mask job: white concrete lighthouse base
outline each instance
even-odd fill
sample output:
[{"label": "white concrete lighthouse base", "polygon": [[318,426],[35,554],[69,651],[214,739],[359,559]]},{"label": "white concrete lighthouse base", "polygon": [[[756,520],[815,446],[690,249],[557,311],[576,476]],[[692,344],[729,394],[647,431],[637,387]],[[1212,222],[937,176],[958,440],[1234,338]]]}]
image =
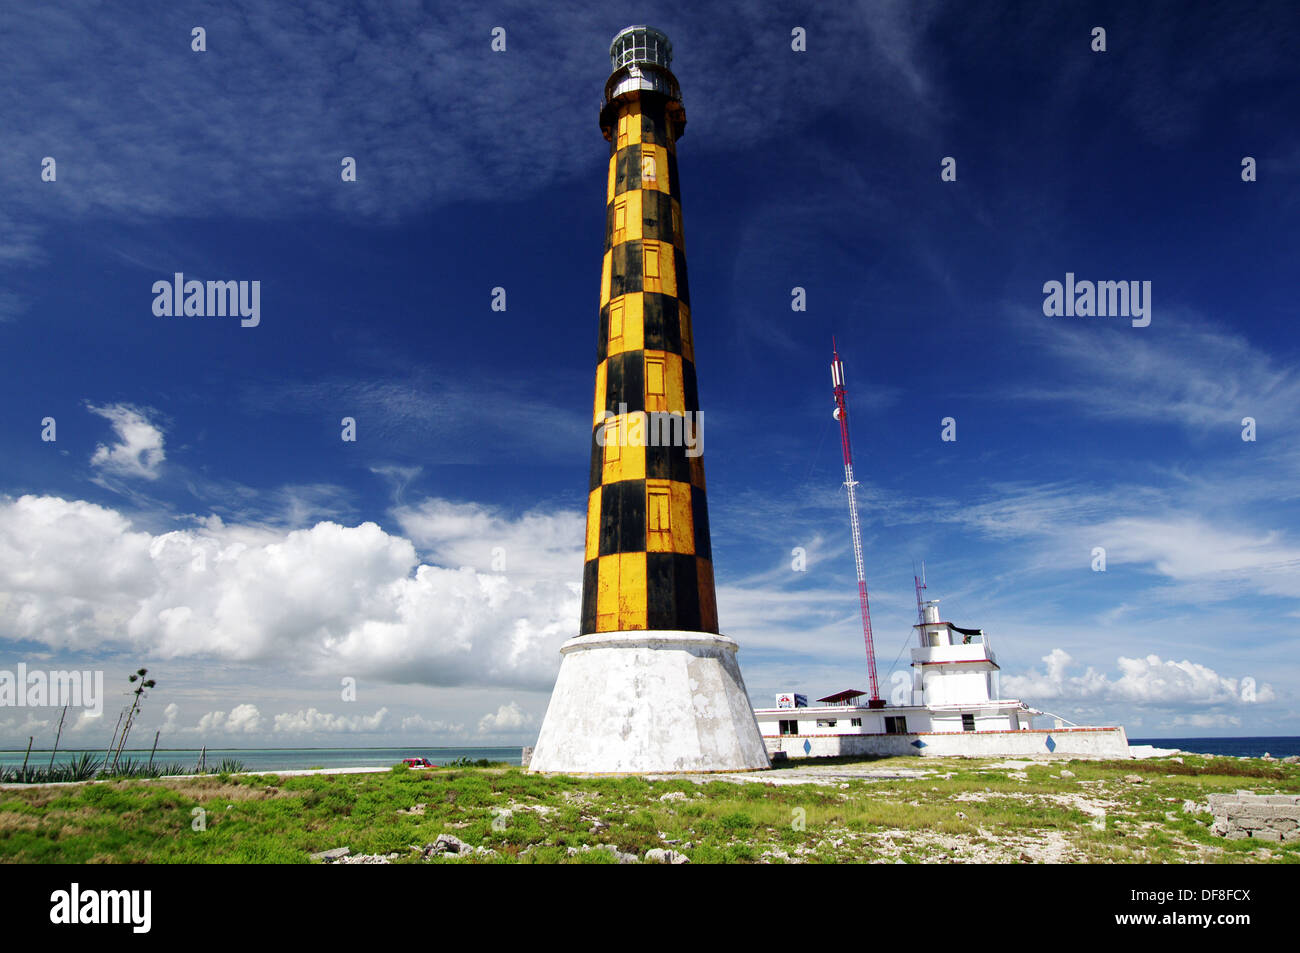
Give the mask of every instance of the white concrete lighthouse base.
[{"label": "white concrete lighthouse base", "polygon": [[534,773],[581,773],[624,774],[762,770],[771,766],[736,660],[737,643],[728,637],[705,633],[655,630],[602,633],[572,638],[561,647],[562,664],[528,770]]}]

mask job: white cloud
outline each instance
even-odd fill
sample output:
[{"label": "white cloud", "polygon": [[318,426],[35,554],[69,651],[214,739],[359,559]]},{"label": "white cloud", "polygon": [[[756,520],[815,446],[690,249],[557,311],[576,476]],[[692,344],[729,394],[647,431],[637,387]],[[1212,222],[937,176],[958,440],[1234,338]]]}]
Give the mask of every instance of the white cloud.
[{"label": "white cloud", "polygon": [[[0,594],[0,624],[11,637],[31,639],[56,648],[83,649],[122,643],[158,659],[205,656],[241,661],[279,660],[320,674],[341,672],[390,682],[427,685],[490,684],[549,690],[558,664],[558,646],[578,631],[581,519],[573,514],[542,518],[485,517],[483,508],[434,502],[416,512],[437,514],[419,523],[433,551],[464,555],[474,528],[483,524],[502,535],[481,540],[488,558],[494,537],[505,541],[509,563],[535,570],[535,575],[421,564],[410,541],[369,522],[350,527],[327,521],[294,532],[208,520],[201,527],[156,534],[139,531],[119,512],[89,502],[26,495],[16,500],[0,497]],[[567,546],[573,559],[557,560]]]},{"label": "white cloud", "polygon": [[99,444],[90,460],[92,464],[107,473],[120,476],[137,477],[152,480],[158,477],[158,471],[165,458],[163,433],[138,410],[123,403],[103,406],[87,405],[90,411],[110,421],[119,442],[112,445]]},{"label": "white cloud", "polygon": [[1216,729],[1221,730],[1226,727],[1240,727],[1241,719],[1237,716],[1218,713],[1194,713],[1183,715],[1177,715],[1163,723],[1161,727],[1183,727]]},{"label": "white cloud", "polygon": [[[228,715],[223,711],[209,712],[201,717],[198,724],[198,731],[203,734],[224,732],[231,733],[252,733],[257,731],[261,725],[261,716],[257,707],[251,704],[242,704],[235,707]],[[174,705],[169,705],[166,714],[170,719],[174,714]]]},{"label": "white cloud", "polygon": [[438,720],[430,720],[421,715],[413,715],[402,718],[400,730],[404,733],[428,733],[440,736],[455,735],[461,735],[465,732],[463,724]]},{"label": "white cloud", "polygon": [[1004,694],[1025,699],[1032,704],[1043,699],[1087,699],[1155,706],[1241,704],[1266,703],[1277,699],[1271,685],[1259,685],[1249,676],[1238,679],[1222,676],[1206,666],[1188,661],[1163,660],[1154,654],[1141,658],[1118,657],[1119,678],[1114,678],[1089,667],[1082,674],[1072,675],[1067,672],[1073,660],[1065,650],[1056,648],[1043,658],[1046,671],[1032,671],[1024,675],[1005,675],[1000,679]]},{"label": "white cloud", "polygon": [[274,719],[274,730],[278,732],[302,734],[320,732],[338,733],[343,732],[361,732],[376,731],[381,728],[388,711],[385,707],[368,716],[359,715],[350,717],[318,711],[315,707],[293,713],[284,713],[276,715]]},{"label": "white cloud", "polygon": [[485,714],[479,721],[478,729],[479,733],[498,733],[520,729],[532,724],[533,718],[521,709],[517,703],[512,701],[500,706],[496,712]]}]

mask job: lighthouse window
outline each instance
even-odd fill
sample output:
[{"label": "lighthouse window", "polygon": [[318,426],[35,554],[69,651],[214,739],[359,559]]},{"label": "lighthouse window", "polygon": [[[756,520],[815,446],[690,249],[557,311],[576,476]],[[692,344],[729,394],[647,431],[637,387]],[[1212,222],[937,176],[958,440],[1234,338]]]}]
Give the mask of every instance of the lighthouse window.
[{"label": "lighthouse window", "polygon": [[644,188],[648,184],[654,184],[657,179],[657,165],[655,157],[652,153],[651,155],[643,155],[642,160],[642,184]]},{"label": "lighthouse window", "polygon": [[620,299],[610,304],[609,319],[609,336],[611,345],[620,345],[623,334],[624,301]]},{"label": "lighthouse window", "polygon": [[619,431],[617,418],[608,418],[605,427],[605,438],[603,460],[605,464],[617,463],[620,458]]},{"label": "lighthouse window", "polygon": [[615,205],[614,214],[613,234],[612,239],[614,244],[618,244],[625,240],[625,235],[627,212],[627,204],[625,200],[619,202]]},{"label": "lighthouse window", "polygon": [[665,548],[671,543],[670,526],[670,492],[665,488],[653,488],[647,487],[647,528],[649,535],[649,541]]},{"label": "lighthouse window", "polygon": [[644,277],[651,278],[657,279],[659,276],[659,246],[657,242],[644,242]]},{"label": "lighthouse window", "polygon": [[645,366],[646,370],[646,392],[648,396],[663,396],[665,392],[664,378],[665,374],[665,365],[662,359],[647,358]]},{"label": "lighthouse window", "polygon": [[962,714],[962,726],[964,731],[975,731],[975,718],[974,714]]},{"label": "lighthouse window", "polygon": [[626,114],[619,116],[618,125],[617,148],[622,148],[628,144],[628,129],[630,117]]}]

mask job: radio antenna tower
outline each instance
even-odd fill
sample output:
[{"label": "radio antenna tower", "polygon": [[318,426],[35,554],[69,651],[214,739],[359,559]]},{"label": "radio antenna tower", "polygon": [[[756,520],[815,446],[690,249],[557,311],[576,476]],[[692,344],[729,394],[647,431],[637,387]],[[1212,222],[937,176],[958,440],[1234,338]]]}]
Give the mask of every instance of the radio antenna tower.
[{"label": "radio antenna tower", "polygon": [[855,490],[858,484],[854,477],[846,400],[844,369],[833,337],[833,359],[831,367],[835,402],[834,418],[840,423],[845,475],[844,485],[847,491],[851,523],[851,527],[870,684],[870,695],[869,708],[882,708],[886,704],[879,694],[877,672],[871,623],[859,518]]}]

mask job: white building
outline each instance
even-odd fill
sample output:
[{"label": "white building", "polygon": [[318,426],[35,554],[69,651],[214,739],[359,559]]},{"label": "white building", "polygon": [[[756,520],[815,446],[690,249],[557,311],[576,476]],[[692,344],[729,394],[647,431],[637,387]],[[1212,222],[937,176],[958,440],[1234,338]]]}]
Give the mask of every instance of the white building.
[{"label": "white building", "polygon": [[777,707],[754,710],[770,756],[795,758],[869,754],[944,756],[1129,757],[1127,737],[1122,726],[1086,727],[1069,724],[1055,715],[1053,728],[1035,728],[1034,717],[1045,715],[1018,699],[1000,698],[1000,668],[983,630],[962,628],[939,618],[937,599],[922,604],[921,622],[915,626],[918,645],[911,650],[913,673],[911,691],[880,708],[869,705],[862,690],[847,690],[817,700],[816,706],[808,706],[804,697],[791,691],[777,696]]}]

